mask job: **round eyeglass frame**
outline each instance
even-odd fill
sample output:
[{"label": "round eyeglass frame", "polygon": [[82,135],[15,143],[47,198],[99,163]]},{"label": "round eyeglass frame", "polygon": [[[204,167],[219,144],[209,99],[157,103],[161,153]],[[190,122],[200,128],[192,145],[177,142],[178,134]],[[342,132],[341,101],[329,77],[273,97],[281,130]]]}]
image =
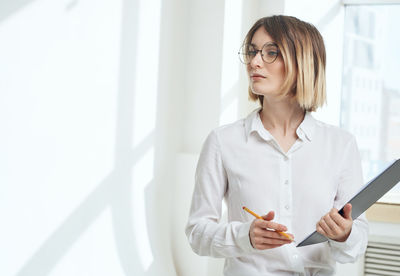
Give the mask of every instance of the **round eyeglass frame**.
[{"label": "round eyeglass frame", "polygon": [[[247,65],[255,58],[258,53],[260,53],[261,56],[263,61],[268,64],[275,62],[280,52],[280,51],[277,44],[275,43],[270,42],[265,44],[264,44],[260,50],[256,50],[251,51],[256,53],[251,57],[248,57],[247,62],[246,59],[246,52],[245,50],[248,45],[244,44],[240,48],[238,53],[239,59],[243,64]],[[277,48],[277,53],[273,59],[269,60],[265,60],[263,52],[264,48],[268,46],[273,46]]]}]

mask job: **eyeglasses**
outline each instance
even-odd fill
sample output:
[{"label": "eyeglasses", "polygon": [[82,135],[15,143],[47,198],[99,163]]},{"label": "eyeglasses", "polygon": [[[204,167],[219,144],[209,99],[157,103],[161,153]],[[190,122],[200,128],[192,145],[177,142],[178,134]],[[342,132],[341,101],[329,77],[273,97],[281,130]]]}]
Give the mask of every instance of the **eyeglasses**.
[{"label": "eyeglasses", "polygon": [[259,51],[264,62],[269,64],[274,62],[277,58],[280,52],[279,48],[278,48],[277,44],[273,43],[266,43],[268,44],[264,44],[261,50],[257,50],[254,45],[252,45],[244,44],[240,49],[238,53],[240,61],[244,64],[248,65],[256,55],[257,55]]}]

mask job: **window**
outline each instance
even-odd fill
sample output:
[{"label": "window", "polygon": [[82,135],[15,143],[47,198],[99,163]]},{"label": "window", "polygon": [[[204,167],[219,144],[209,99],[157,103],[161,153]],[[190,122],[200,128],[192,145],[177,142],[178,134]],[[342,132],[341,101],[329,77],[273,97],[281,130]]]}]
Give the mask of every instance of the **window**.
[{"label": "window", "polygon": [[[342,96],[340,123],[342,127],[348,130],[356,136],[362,159],[364,179],[369,180],[385,167],[390,162],[400,157],[400,79],[398,75],[400,71],[400,37],[397,32],[400,25],[400,4],[398,5],[345,5],[345,14],[344,37]],[[400,184],[398,184],[379,201],[400,204]]]}]

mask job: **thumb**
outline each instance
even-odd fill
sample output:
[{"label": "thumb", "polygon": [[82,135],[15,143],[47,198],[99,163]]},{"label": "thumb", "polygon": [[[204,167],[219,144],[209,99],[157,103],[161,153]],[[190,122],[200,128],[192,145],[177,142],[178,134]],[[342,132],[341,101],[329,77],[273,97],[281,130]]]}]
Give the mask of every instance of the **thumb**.
[{"label": "thumb", "polygon": [[274,218],[274,211],[269,211],[266,215],[262,216],[264,220],[269,221],[273,220]]},{"label": "thumb", "polygon": [[353,206],[349,203],[345,205],[343,209],[343,215],[345,219],[351,219],[352,207]]}]

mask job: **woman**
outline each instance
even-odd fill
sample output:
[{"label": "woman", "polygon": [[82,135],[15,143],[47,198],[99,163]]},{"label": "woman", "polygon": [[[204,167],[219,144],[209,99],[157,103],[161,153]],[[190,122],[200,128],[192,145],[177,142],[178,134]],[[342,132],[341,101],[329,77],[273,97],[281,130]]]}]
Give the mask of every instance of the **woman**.
[{"label": "woman", "polygon": [[[366,250],[368,226],[364,216],[351,220],[351,204],[345,205],[343,217],[337,212],[357,191],[362,184],[361,164],[355,139],[352,135],[338,128],[315,120],[310,113],[325,103],[325,49],[322,37],[315,27],[294,17],[284,16],[273,16],[259,19],[249,31],[239,54],[242,62],[246,64],[249,77],[249,95],[252,100],[258,100],[261,106],[246,118],[213,130],[204,143],[196,171],[196,181],[186,233],[193,250],[200,255],[225,258],[224,275],[334,275],[336,261],[343,263],[352,262]],[[297,248],[296,244],[315,230],[329,238],[328,242]],[[228,206],[228,223],[220,222],[223,198]],[[263,220],[255,218],[242,210],[243,205],[263,216]],[[277,232],[287,232],[296,242]]]}]

